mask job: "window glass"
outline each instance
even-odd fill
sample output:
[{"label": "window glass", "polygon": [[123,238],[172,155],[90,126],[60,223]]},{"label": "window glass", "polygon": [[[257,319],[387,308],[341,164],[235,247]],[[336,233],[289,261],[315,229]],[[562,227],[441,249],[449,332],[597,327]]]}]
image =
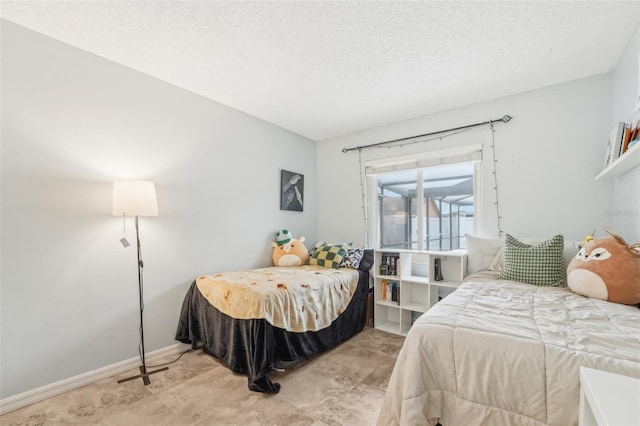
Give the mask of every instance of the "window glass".
[{"label": "window glass", "polygon": [[379,239],[381,248],[387,248],[410,249],[417,245],[417,235],[415,229],[415,202],[417,182],[416,171],[393,172],[378,175],[377,181],[378,197]]},{"label": "window glass", "polygon": [[465,247],[464,234],[474,234],[475,205],[474,180],[475,162],[460,163],[429,167],[413,170],[397,171],[377,174],[372,181],[376,185],[377,200],[378,238],[371,241],[378,241],[380,248],[435,250],[451,250]]}]

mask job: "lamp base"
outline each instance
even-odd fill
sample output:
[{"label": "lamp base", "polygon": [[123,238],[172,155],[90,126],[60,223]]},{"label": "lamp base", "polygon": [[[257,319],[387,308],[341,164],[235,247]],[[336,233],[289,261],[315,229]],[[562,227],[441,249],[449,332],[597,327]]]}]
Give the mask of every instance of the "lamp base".
[{"label": "lamp base", "polygon": [[128,381],[140,378],[142,378],[144,385],[148,385],[150,384],[149,375],[157,373],[163,371],[168,370],[169,367],[165,367],[152,371],[147,371],[145,366],[141,364],[140,368],[141,374],[130,377],[124,379],[118,380],[118,383],[122,383]]}]

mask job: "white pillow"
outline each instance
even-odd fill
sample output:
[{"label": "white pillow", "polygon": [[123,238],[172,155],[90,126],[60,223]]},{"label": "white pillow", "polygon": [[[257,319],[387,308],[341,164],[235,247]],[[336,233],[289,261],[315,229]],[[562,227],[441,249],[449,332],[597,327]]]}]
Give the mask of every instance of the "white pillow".
[{"label": "white pillow", "polygon": [[502,272],[504,269],[504,263],[503,248],[501,247],[489,266],[488,270],[493,271],[497,271]]},{"label": "white pillow", "polygon": [[565,271],[573,258],[579,252],[580,246],[584,243],[581,241],[566,241],[565,239],[564,244],[563,255],[563,259]]},{"label": "white pillow", "polygon": [[503,243],[503,238],[489,238],[477,237],[467,234],[466,236],[467,256],[467,273],[469,274],[484,270],[488,270],[492,262],[498,253],[502,249]]}]

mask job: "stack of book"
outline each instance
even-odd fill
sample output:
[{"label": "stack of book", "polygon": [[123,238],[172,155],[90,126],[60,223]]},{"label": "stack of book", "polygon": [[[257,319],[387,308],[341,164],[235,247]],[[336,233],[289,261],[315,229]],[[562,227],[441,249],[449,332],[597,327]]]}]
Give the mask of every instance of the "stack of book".
[{"label": "stack of book", "polygon": [[604,169],[625,153],[640,140],[640,119],[633,128],[631,124],[632,123],[618,122],[611,133],[608,143],[605,158]]},{"label": "stack of book", "polygon": [[386,280],[386,279],[382,281],[382,292],[381,296],[383,301],[391,301],[396,302],[400,305],[400,283],[395,280]]}]

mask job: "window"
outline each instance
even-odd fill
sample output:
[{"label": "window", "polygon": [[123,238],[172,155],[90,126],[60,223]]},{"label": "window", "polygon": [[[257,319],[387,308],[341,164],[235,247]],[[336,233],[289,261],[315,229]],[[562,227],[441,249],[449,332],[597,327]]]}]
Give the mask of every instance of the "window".
[{"label": "window", "polygon": [[465,234],[475,233],[477,199],[476,186],[481,151],[474,149],[464,155],[446,155],[440,154],[429,160],[414,160],[410,162],[390,162],[380,166],[372,165],[366,167],[369,185],[370,243],[373,247],[422,250],[451,250],[465,247]]}]

